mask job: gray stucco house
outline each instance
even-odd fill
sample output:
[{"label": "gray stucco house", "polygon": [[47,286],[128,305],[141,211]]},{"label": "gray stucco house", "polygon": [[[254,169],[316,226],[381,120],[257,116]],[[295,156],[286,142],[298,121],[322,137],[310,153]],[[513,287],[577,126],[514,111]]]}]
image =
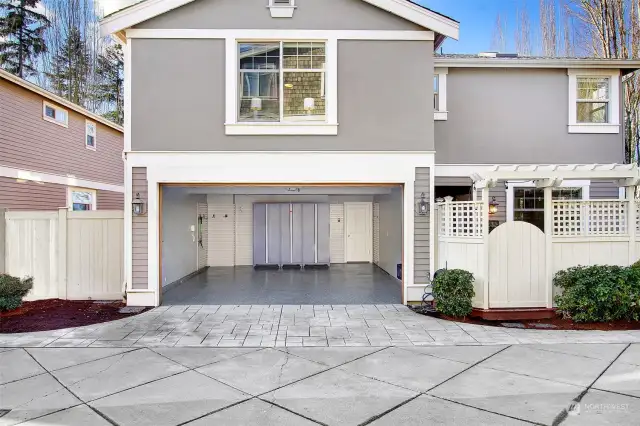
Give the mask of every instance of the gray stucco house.
[{"label": "gray stucco house", "polygon": [[[495,164],[544,164],[621,163],[624,159],[621,108],[622,78],[640,67],[639,61],[502,57],[498,55],[438,55],[434,53],[447,37],[459,38],[459,22],[407,0],[147,0],[104,18],[101,32],[113,35],[124,46],[126,83],[125,152],[125,205],[135,204],[136,214],[125,210],[125,275],[129,305],[159,305],[163,295],[192,303],[404,303],[419,300],[434,269],[434,199],[449,196],[459,200],[475,198],[470,174]],[[497,206],[494,221],[525,220],[535,224],[541,219],[537,191],[530,182],[510,181],[491,190]],[[573,198],[618,198],[618,187],[607,182],[565,181],[555,196]],[[252,271],[253,266],[303,266],[305,271],[275,276]],[[311,266],[330,264],[329,269],[309,271]]]}]

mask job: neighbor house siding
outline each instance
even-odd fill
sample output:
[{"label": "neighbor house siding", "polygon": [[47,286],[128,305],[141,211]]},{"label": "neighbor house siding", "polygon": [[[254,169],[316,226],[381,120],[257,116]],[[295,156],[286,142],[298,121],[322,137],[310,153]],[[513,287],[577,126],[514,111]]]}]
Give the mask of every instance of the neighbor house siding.
[{"label": "neighbor house siding", "polygon": [[[132,150],[139,151],[429,151],[434,149],[434,120],[424,118],[433,116],[433,103],[425,101],[431,98],[433,90],[431,81],[424,78],[425,70],[433,70],[433,41],[394,41],[338,40],[338,136],[225,136],[225,41],[220,39],[132,39]],[[181,105],[172,111],[171,120],[159,120],[166,114],[166,105]],[[184,63],[195,64],[185,68]]]},{"label": "neighbor house siding", "polygon": [[[147,289],[148,285],[148,218],[146,210],[144,215],[132,215],[132,289]],[[134,195],[138,194],[142,200],[148,200],[148,190],[147,173],[146,168],[138,167],[132,168],[132,192]]]},{"label": "neighbor house siding", "polygon": [[438,164],[537,164],[624,163],[623,137],[622,130],[617,134],[568,134],[568,94],[569,80],[566,69],[478,68],[449,68],[447,78],[447,100],[448,120],[435,122],[435,159]]},{"label": "neighbor house siding", "polygon": [[93,120],[97,127],[96,151],[87,149],[85,145],[85,116],[67,108],[61,107],[68,112],[68,128],[43,120],[43,96],[0,78],[0,154],[0,166],[65,176],[71,176],[81,179],[111,184],[122,185],[124,180],[122,155],[123,145],[123,134],[118,131]]},{"label": "neighbor house siding", "polygon": [[148,29],[205,29],[209,28],[224,29],[294,29],[317,30],[321,29],[340,30],[425,30],[420,26],[360,0],[295,0],[296,9],[292,19],[272,19],[267,6],[269,0],[242,0],[242,5],[238,6],[239,0],[198,0],[136,25],[135,28]]},{"label": "neighbor house siding", "polygon": [[119,192],[108,191],[102,190],[96,190],[97,206],[97,210],[123,210],[124,198],[124,194]]},{"label": "neighbor house siding", "polygon": [[65,185],[28,181],[18,182],[15,178],[0,177],[0,208],[5,208],[11,210],[54,210],[67,206],[67,188]]},{"label": "neighbor house siding", "polygon": [[[424,216],[418,215],[414,208],[414,284],[423,284],[428,282],[430,278],[430,218],[431,212]],[[424,193],[425,199],[430,200],[430,168],[426,167],[416,168],[415,176],[414,197],[414,204],[417,204],[421,199],[422,192]]]}]

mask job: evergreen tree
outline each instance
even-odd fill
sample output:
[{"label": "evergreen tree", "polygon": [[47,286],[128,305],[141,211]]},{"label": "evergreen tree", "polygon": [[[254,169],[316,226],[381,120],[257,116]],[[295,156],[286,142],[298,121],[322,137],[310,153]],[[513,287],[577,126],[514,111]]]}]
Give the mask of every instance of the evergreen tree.
[{"label": "evergreen tree", "polygon": [[33,10],[41,0],[0,0],[0,66],[10,72],[22,77],[34,75],[38,72],[33,65],[36,58],[47,50],[44,39],[44,32],[50,24],[49,19],[44,15]]},{"label": "evergreen tree", "polygon": [[76,27],[72,27],[65,41],[62,46],[53,58],[51,70],[48,74],[51,81],[52,87],[55,93],[79,105],[84,105],[87,98],[87,83],[89,71],[89,52],[80,30]]},{"label": "evergreen tree", "polygon": [[118,44],[113,45],[109,45],[104,52],[98,56],[96,72],[98,81],[93,88],[93,97],[101,104],[107,106],[108,111],[102,115],[108,119],[122,125],[124,117],[123,109],[124,105],[123,97],[124,81],[124,61],[122,47]]}]

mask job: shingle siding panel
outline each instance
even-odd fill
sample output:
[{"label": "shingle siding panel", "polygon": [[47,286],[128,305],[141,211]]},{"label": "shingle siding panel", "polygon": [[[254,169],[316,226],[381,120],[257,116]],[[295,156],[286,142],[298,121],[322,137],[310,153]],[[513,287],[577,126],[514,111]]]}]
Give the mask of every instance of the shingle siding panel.
[{"label": "shingle siding panel", "polygon": [[[425,216],[421,216],[415,213],[414,218],[414,283],[419,284],[426,283],[430,275],[430,246],[429,242],[430,234],[430,216],[431,212]],[[430,180],[431,172],[430,168],[416,168],[415,174],[414,191],[414,205],[420,201],[423,192],[426,200],[430,200]]]},{"label": "shingle siding panel", "polygon": [[[148,289],[148,217],[146,211],[144,215],[132,216],[132,226],[133,230],[132,237],[132,256],[133,260],[132,271],[132,289]],[[146,168],[134,167],[132,170],[132,192],[134,195],[139,193],[142,200],[147,200],[148,188]]]}]

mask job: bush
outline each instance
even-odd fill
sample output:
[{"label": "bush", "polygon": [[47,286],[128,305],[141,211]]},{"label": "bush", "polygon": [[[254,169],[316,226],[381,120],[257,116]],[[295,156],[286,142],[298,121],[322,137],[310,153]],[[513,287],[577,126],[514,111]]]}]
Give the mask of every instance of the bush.
[{"label": "bush", "polygon": [[453,317],[465,317],[471,313],[472,309],[472,299],[474,295],[473,283],[474,279],[473,275],[467,271],[459,269],[444,270],[434,278],[433,289],[433,294],[436,301],[436,307],[437,311],[445,315]]},{"label": "bush", "polygon": [[0,274],[0,311],[17,309],[22,304],[22,300],[32,288],[33,284],[33,278],[30,277],[22,279],[5,274]]},{"label": "bush", "polygon": [[555,298],[558,310],[565,318],[569,318],[576,322],[603,322],[621,320],[640,320],[640,268],[635,266],[627,267],[600,265],[586,267],[582,266],[574,267],[559,272],[554,276],[553,284],[563,290]]}]

